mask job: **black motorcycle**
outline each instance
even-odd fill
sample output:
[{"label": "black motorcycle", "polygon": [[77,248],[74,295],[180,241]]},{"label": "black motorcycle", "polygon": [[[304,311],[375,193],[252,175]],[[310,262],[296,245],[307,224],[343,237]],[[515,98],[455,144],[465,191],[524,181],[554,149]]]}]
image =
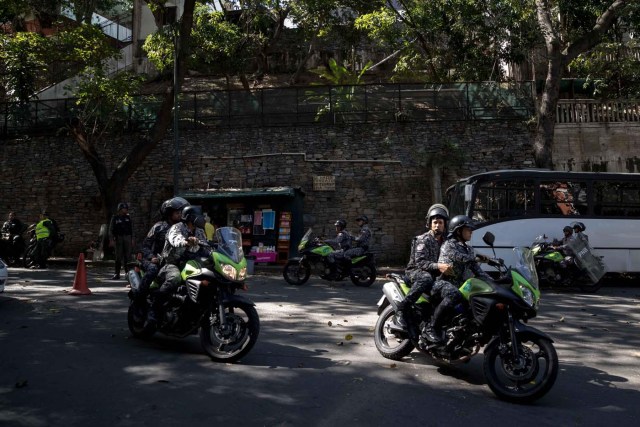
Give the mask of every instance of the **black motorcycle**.
[{"label": "black motorcycle", "polygon": [[[25,268],[29,268],[36,265],[37,260],[36,257],[38,243],[35,230],[36,224],[33,224],[28,227],[26,231],[30,237],[22,256],[22,263]],[[47,252],[43,261],[46,262],[52,251],[58,243],[63,242],[66,234],[59,232],[49,238]]]},{"label": "black motorcycle", "polygon": [[308,281],[313,269],[319,272],[319,277],[325,280],[334,281],[340,281],[349,277],[355,286],[368,287],[375,281],[377,273],[373,254],[368,252],[361,256],[354,257],[350,260],[342,259],[337,259],[334,266],[328,260],[329,255],[335,250],[329,245],[313,235],[312,229],[308,229],[297,248],[301,256],[288,259],[283,270],[283,275],[286,282],[292,285],[302,285]]},{"label": "black motorcycle", "polygon": [[[526,248],[514,248],[520,262],[514,268],[505,268],[503,260],[493,259],[488,263],[498,269],[501,277],[495,281],[486,281],[471,277],[459,288],[464,300],[449,317],[444,326],[445,341],[441,344],[432,344],[424,333],[429,324],[437,301],[432,302],[430,296],[424,294],[406,313],[407,328],[400,326],[395,318],[397,303],[403,300],[410,288],[404,277],[395,274],[388,276],[393,280],[383,285],[383,295],[378,304],[379,317],[375,325],[374,338],[376,347],[383,357],[394,360],[400,360],[416,348],[436,360],[449,364],[466,362],[484,346],[484,375],[491,390],[501,399],[518,403],[532,402],[546,394],[554,385],[558,372],[558,358],[551,337],[525,323],[536,316],[540,297],[536,272],[531,251]],[[483,240],[493,248],[494,236],[488,232]]]},{"label": "black motorcycle", "polygon": [[[183,268],[181,274],[184,281],[163,308],[161,317],[156,327],[145,323],[157,283],[152,283],[150,296],[140,297],[139,288],[142,273],[140,263],[135,263],[126,275],[132,288],[129,293],[128,328],[135,338],[149,338],[157,331],[167,335],[182,338],[199,333],[201,344],[206,353],[215,361],[226,362],[235,362],[248,353],[256,343],[260,328],[259,317],[254,303],[245,297],[234,294],[239,289],[246,289],[245,279],[247,271],[246,262],[242,249],[242,240],[240,231],[230,227],[221,227],[216,230],[214,240],[219,242],[209,256],[188,261]],[[203,241],[200,246],[209,246]]]},{"label": "black motorcycle", "polygon": [[3,231],[0,242],[0,257],[6,261],[8,265],[12,266],[17,264],[20,262],[26,246],[22,234],[13,234]]}]

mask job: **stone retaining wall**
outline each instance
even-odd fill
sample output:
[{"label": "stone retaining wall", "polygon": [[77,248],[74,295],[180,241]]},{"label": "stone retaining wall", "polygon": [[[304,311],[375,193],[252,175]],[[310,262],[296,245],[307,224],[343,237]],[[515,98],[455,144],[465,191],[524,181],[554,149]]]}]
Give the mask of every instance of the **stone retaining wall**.
[{"label": "stone retaining wall", "polygon": [[[235,188],[282,186],[300,187],[304,194],[304,224],[330,236],[334,231],[333,224],[338,217],[347,219],[350,231],[356,231],[354,218],[363,212],[369,216],[374,234],[373,247],[380,262],[405,262],[411,238],[424,229],[424,216],[429,205],[434,202],[433,186],[434,164],[444,190],[460,177],[492,169],[533,167],[529,129],[521,123],[492,121],[462,122],[403,123],[378,125],[362,124],[328,126],[217,129],[195,132],[181,132],[179,141],[181,168],[179,178],[181,191],[212,187]],[[93,173],[74,142],[69,137],[39,137],[22,140],[3,141],[0,147],[2,209],[0,215],[5,215],[13,209],[25,223],[36,222],[39,209],[46,206],[68,238],[57,250],[58,255],[74,256],[83,251],[95,240],[104,218]],[[137,242],[141,241],[154,220],[159,204],[173,194],[173,157],[174,141],[169,137],[157,147],[129,181],[122,199],[130,203]],[[107,164],[114,165],[126,151],[132,137],[110,141],[103,151]],[[335,176],[335,191],[313,191],[313,178],[324,176]]]}]

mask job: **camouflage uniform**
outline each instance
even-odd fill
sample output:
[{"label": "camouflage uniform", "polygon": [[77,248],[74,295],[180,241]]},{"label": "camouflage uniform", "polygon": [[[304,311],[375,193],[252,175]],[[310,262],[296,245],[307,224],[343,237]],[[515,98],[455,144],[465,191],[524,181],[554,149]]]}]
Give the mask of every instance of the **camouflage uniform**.
[{"label": "camouflage uniform", "polygon": [[328,260],[333,263],[336,258],[342,258],[344,255],[344,251],[349,249],[351,245],[351,236],[347,230],[341,230],[334,239],[325,240],[325,244],[326,243],[337,249],[333,252],[328,255]]},{"label": "camouflage uniform", "polygon": [[349,249],[344,252],[344,258],[349,260],[353,257],[361,256],[368,250],[370,241],[372,236],[372,232],[367,224],[363,224],[360,230],[360,234],[352,241],[355,243],[356,247]]},{"label": "camouflage uniform", "polygon": [[437,294],[444,300],[449,300],[452,306],[461,300],[461,295],[458,289],[464,281],[473,275],[476,277],[487,280],[491,280],[491,277],[481,269],[479,265],[475,260],[476,256],[473,247],[469,246],[465,243],[457,240],[454,238],[449,238],[442,246],[438,262],[451,265],[452,274],[446,276],[446,280],[438,280],[434,286],[432,293]]},{"label": "camouflage uniform", "polygon": [[159,221],[152,226],[143,241],[141,250],[142,254],[142,267],[145,273],[141,281],[140,288],[141,297],[146,295],[152,282],[158,275],[160,268],[160,263],[155,263],[151,262],[152,258],[157,258],[161,261],[161,253],[164,247],[167,232],[171,225],[166,221]]},{"label": "camouflage uniform", "polygon": [[202,228],[195,228],[192,232],[185,223],[179,222],[170,227],[167,232],[162,254],[162,258],[165,264],[159,271],[157,277],[162,284],[158,291],[154,296],[153,307],[156,313],[163,304],[170,299],[171,296],[179,286],[181,282],[181,269],[188,260],[207,255],[199,246],[187,246],[187,238],[195,236],[199,241],[206,242],[206,236]]},{"label": "camouflage uniform", "polygon": [[429,231],[421,235],[415,237],[412,242],[411,253],[409,262],[406,268],[405,273],[412,283],[411,291],[406,295],[410,302],[415,303],[422,293],[430,292],[434,281],[433,276],[439,274],[438,266],[437,262],[441,246],[433,231]]}]

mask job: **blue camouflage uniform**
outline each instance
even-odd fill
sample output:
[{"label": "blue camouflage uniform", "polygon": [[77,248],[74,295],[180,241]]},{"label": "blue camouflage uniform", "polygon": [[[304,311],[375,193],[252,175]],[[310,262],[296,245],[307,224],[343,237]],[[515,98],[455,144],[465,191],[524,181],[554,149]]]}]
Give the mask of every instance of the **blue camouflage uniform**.
[{"label": "blue camouflage uniform", "polygon": [[[142,267],[145,273],[141,281],[140,289],[141,295],[145,296],[148,292],[149,287],[154,279],[156,278],[160,269],[161,256],[164,246],[167,232],[171,226],[168,222],[163,220],[155,223],[149,231],[143,241],[141,250],[142,254]],[[159,262],[153,263],[152,258],[157,258]]]},{"label": "blue camouflage uniform", "polygon": [[154,297],[153,307],[156,312],[172,295],[181,283],[181,268],[185,265],[188,260],[197,258],[199,256],[207,256],[210,250],[205,250],[198,246],[188,246],[187,238],[195,236],[200,242],[206,242],[206,236],[203,228],[195,228],[192,232],[185,223],[180,222],[173,225],[168,229],[162,253],[162,257],[165,264],[159,271],[157,277],[161,285]]},{"label": "blue camouflage uniform", "polygon": [[336,258],[342,258],[344,255],[344,251],[350,249],[351,245],[351,236],[347,230],[340,230],[334,239],[328,239],[324,242],[337,249],[328,255],[329,262],[334,262]]},{"label": "blue camouflage uniform", "polygon": [[464,242],[459,241],[454,238],[449,238],[442,246],[438,262],[451,265],[452,273],[437,281],[433,289],[432,293],[439,294],[442,299],[449,299],[454,304],[461,300],[461,295],[458,289],[464,281],[473,276],[486,280],[492,280],[490,276],[485,272],[481,268],[476,260],[476,256],[473,248]]},{"label": "blue camouflage uniform", "polygon": [[345,250],[344,254],[344,258],[348,260],[354,257],[362,256],[368,249],[372,236],[371,230],[367,224],[363,224],[361,228],[358,236],[352,240],[356,247]]}]

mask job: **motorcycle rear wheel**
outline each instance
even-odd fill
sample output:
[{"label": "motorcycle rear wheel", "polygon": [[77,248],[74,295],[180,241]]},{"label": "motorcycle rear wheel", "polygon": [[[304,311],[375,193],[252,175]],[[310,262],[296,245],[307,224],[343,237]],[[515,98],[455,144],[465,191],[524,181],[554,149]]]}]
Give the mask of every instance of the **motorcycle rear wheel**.
[{"label": "motorcycle rear wheel", "polygon": [[212,360],[219,362],[227,362],[229,363],[237,361],[246,355],[253,347],[257,341],[260,329],[259,316],[254,306],[239,302],[232,302],[225,305],[225,313],[226,327],[223,331],[215,315],[209,314],[208,320],[208,325],[203,325],[200,329],[200,339],[202,347]]},{"label": "motorcycle rear wheel", "polygon": [[366,265],[358,267],[352,269],[350,273],[350,278],[353,284],[357,286],[364,287],[369,287],[375,282],[377,273],[376,270],[375,265],[371,264],[366,264]]},{"label": "motorcycle rear wheel", "polygon": [[490,388],[500,399],[515,403],[530,403],[544,396],[554,385],[558,372],[558,356],[551,341],[543,337],[535,335],[528,336],[518,335],[519,344],[522,354],[521,358],[512,357],[510,347],[502,352],[499,340],[492,341],[484,350],[484,374]]},{"label": "motorcycle rear wheel", "polygon": [[374,330],[374,339],[375,345],[380,354],[385,358],[397,361],[410,354],[415,348],[411,341],[408,337],[399,337],[397,333],[391,332],[395,322],[395,312],[391,305],[384,309],[378,318]]},{"label": "motorcycle rear wheel", "polygon": [[311,267],[309,263],[305,261],[301,261],[289,260],[286,264],[283,270],[283,276],[286,282],[292,285],[298,286],[302,285],[308,281],[310,277],[311,271]]}]

